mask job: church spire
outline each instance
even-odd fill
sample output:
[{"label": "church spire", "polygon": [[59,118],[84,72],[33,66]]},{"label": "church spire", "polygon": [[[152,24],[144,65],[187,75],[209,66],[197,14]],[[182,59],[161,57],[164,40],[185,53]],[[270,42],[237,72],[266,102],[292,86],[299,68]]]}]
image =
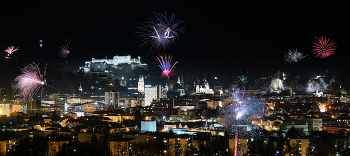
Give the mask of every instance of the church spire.
[{"label": "church spire", "polygon": [[81,82],[80,84],[79,91],[83,91],[82,87],[81,86]]}]

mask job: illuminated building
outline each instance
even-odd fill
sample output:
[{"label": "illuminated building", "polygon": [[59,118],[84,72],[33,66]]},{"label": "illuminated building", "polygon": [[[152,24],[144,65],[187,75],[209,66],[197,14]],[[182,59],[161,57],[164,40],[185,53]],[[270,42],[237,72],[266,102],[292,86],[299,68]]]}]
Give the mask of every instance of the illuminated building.
[{"label": "illuminated building", "polygon": [[84,111],[85,115],[88,114],[90,114],[96,111],[99,111],[108,110],[109,106],[109,105],[93,104],[87,104],[83,106]]},{"label": "illuminated building", "polygon": [[156,121],[141,121],[141,131],[155,132],[156,130]]},{"label": "illuminated building", "polygon": [[124,138],[132,138],[136,139],[137,142],[146,142],[148,141],[150,137],[150,133],[141,133],[135,132],[137,133],[124,133]]},{"label": "illuminated building", "polygon": [[[247,146],[248,148],[247,143],[248,145],[248,139],[238,139],[237,144],[237,155],[243,155],[247,153],[248,149]],[[229,150],[233,152],[235,149],[235,138],[229,138]]]},{"label": "illuminated building", "polygon": [[119,115],[107,115],[103,116],[106,117],[112,120],[109,122],[113,122],[122,123],[123,121],[124,120],[135,120],[135,117],[133,116],[123,115],[117,114]]},{"label": "illuminated building", "polygon": [[188,136],[179,136],[175,138],[171,138],[171,137],[167,140],[169,140],[169,155],[179,156],[183,156],[185,152],[187,149],[187,145],[192,142],[192,138]]},{"label": "illuminated building", "polygon": [[22,105],[14,104],[12,104],[12,108],[11,112],[22,112]]},{"label": "illuminated building", "polygon": [[138,91],[142,93],[144,92],[145,88],[144,83],[144,79],[143,75],[141,75],[139,76],[138,87]]},{"label": "illuminated building", "polygon": [[112,140],[110,142],[110,156],[129,156],[129,152],[131,149],[132,143],[136,142],[137,139],[133,138],[118,138],[120,139]]},{"label": "illuminated building", "polygon": [[8,116],[12,111],[11,107],[13,106],[10,104],[0,104],[0,115],[4,115]]},{"label": "illuminated building", "polygon": [[300,154],[300,155],[305,156],[306,156],[307,152],[307,149],[309,145],[308,143],[309,139],[307,138],[300,137],[298,138],[290,138],[290,144],[291,146],[295,145],[298,150]]},{"label": "illuminated building", "polygon": [[114,55],[113,59],[98,59],[92,58],[92,60],[91,61],[87,61],[85,62],[85,66],[81,67],[80,66],[80,70],[83,70],[85,73],[97,71],[103,72],[107,71],[107,67],[108,65],[117,66],[120,64],[128,64],[130,65],[132,70],[136,67],[138,67],[148,70],[148,65],[146,64],[142,64],[141,61],[141,57],[139,56],[136,58],[131,58],[131,56],[130,55],[124,56],[117,56],[119,55],[115,56]]},{"label": "illuminated building", "polygon": [[78,134],[78,141],[81,142],[91,142],[92,137],[94,134],[99,142],[101,139],[101,135],[103,135],[99,132],[81,132],[79,133]]},{"label": "illuminated building", "polygon": [[82,92],[83,90],[81,86],[81,82],[80,85],[80,86],[78,90]]},{"label": "illuminated building", "polygon": [[68,127],[69,129],[74,128],[78,126],[82,126],[84,124],[80,122],[82,121],[75,119],[70,119],[66,121],[65,122],[65,126],[63,127]]},{"label": "illuminated building", "polygon": [[168,87],[167,82],[165,86],[163,89],[163,97],[161,98],[167,98]]},{"label": "illuminated building", "polygon": [[105,92],[105,105],[110,105],[110,108],[115,108],[119,106],[119,92],[111,91],[109,92]]},{"label": "illuminated building", "polygon": [[145,105],[143,106],[150,106],[152,101],[157,98],[157,86],[145,85]]},{"label": "illuminated building", "polygon": [[41,105],[41,101],[39,100],[27,100],[27,113],[34,113],[40,110]]},{"label": "illuminated building", "polygon": [[57,154],[61,149],[61,147],[65,144],[67,145],[68,143],[74,141],[71,139],[56,139],[54,140],[50,140],[49,143],[48,156],[56,156]]},{"label": "illuminated building", "polygon": [[141,106],[141,99],[136,97],[131,97],[125,100],[125,107],[124,105],[125,108],[132,107]]},{"label": "illuminated building", "polygon": [[65,109],[65,105],[67,102],[67,95],[65,94],[53,94],[54,104],[55,102],[55,107],[58,107],[60,110],[59,114],[60,113],[62,116],[66,110]]},{"label": "illuminated building", "polygon": [[322,118],[306,118],[306,117],[301,120],[303,120],[307,123],[305,124],[308,125],[308,130],[311,131],[322,131]]},{"label": "illuminated building", "polygon": [[328,97],[328,104],[329,106],[333,104],[333,103],[338,101],[340,98],[335,95],[328,95],[327,99]]},{"label": "illuminated building", "polygon": [[103,117],[107,117],[112,120],[109,122],[113,122],[122,123],[123,119],[121,115],[107,115]]},{"label": "illuminated building", "polygon": [[13,116],[16,117],[24,117],[25,115],[25,113],[21,112],[13,112],[9,114],[9,117]]},{"label": "illuminated building", "polygon": [[214,94],[214,93],[213,89],[210,89],[209,86],[209,82],[208,84],[207,80],[204,80],[203,86],[199,85],[196,85],[196,93],[212,94]]},{"label": "illuminated building", "polygon": [[14,148],[16,144],[19,140],[17,139],[12,138],[10,139],[0,139],[0,155],[6,155],[6,152],[9,151],[9,150]]}]

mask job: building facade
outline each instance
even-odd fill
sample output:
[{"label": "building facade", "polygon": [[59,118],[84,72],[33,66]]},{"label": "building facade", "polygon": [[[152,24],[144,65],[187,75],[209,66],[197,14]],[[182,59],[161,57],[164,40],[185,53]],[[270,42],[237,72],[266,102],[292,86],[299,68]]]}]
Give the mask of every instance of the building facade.
[{"label": "building facade", "polygon": [[143,75],[140,75],[138,83],[138,91],[142,93],[144,93],[145,88],[144,83],[144,79]]},{"label": "building facade", "polygon": [[143,106],[150,106],[152,101],[157,98],[157,87],[155,86],[149,85],[145,85],[145,105]]},{"label": "building facade", "polygon": [[119,92],[111,91],[107,92],[105,92],[105,105],[110,105],[110,108],[114,108],[118,107],[119,103]]}]

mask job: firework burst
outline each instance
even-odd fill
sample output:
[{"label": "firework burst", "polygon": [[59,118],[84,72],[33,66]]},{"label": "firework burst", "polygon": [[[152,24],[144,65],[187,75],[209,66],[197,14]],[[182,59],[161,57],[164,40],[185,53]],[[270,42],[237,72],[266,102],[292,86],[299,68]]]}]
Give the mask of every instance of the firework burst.
[{"label": "firework burst", "polygon": [[4,51],[10,55],[15,52],[19,50],[19,48],[14,46],[11,46],[7,47],[8,48]]},{"label": "firework burst", "polygon": [[45,81],[42,74],[41,74],[38,66],[34,63],[28,65],[21,70],[22,72],[22,74],[18,76],[14,79],[15,83],[16,83],[14,87],[13,86],[14,91],[19,91],[19,92],[22,97],[30,99],[37,93],[41,86],[45,84]]},{"label": "firework burst", "polygon": [[330,57],[328,56],[334,55],[335,51],[337,46],[333,45],[335,44],[333,41],[328,38],[325,37],[321,37],[317,38],[316,36],[316,42],[313,42],[314,46],[311,47],[315,48],[312,50],[316,56],[316,57],[323,58]]},{"label": "firework burst", "polygon": [[303,55],[303,53],[297,51],[297,49],[296,49],[293,51],[289,50],[289,51],[285,53],[285,62],[291,63],[293,62],[297,62],[306,57],[308,55]]},{"label": "firework burst", "polygon": [[175,15],[173,14],[170,16],[166,16],[166,12],[165,14],[158,13],[154,13],[154,17],[153,18],[149,18],[149,20],[142,23],[143,27],[139,27],[140,31],[141,32],[135,32],[141,35],[138,36],[143,38],[141,46],[146,46],[150,45],[151,49],[155,50],[159,50],[164,49],[169,46],[175,43],[175,40],[179,38],[179,33],[183,33],[184,32],[184,28],[180,28],[179,26],[182,22],[183,21],[175,20]]},{"label": "firework burst", "polygon": [[42,47],[43,45],[43,40],[40,39],[39,42],[39,46]]},{"label": "firework burst", "polygon": [[67,42],[63,45],[63,43],[60,48],[61,48],[61,51],[60,52],[62,57],[67,57],[70,52],[70,48],[69,45],[71,42],[69,39],[65,41]]},{"label": "firework burst", "polygon": [[179,62],[177,60],[173,65],[171,62],[172,58],[169,54],[169,56],[165,55],[164,57],[162,56],[156,57],[156,59],[159,63],[158,67],[159,66],[162,70],[163,71],[162,73],[162,77],[174,76],[173,75],[175,74],[172,70],[174,66]]},{"label": "firework burst", "polygon": [[247,85],[248,89],[242,88],[238,88],[229,93],[225,98],[226,99],[231,102],[224,104],[224,106],[219,109],[220,123],[224,125],[226,130],[229,134],[233,134],[238,131],[239,135],[246,137],[250,135],[255,135],[251,129],[256,126],[255,124],[260,117],[264,115],[263,111],[266,106],[265,102],[261,96],[265,94],[268,89],[268,85],[265,82],[267,78],[261,78]]}]

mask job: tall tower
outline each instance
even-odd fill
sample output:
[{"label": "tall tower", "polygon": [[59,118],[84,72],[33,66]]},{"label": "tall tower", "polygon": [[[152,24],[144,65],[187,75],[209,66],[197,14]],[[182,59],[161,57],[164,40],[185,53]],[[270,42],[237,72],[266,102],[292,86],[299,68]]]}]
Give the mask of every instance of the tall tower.
[{"label": "tall tower", "polygon": [[119,105],[119,92],[111,91],[107,92],[105,92],[105,105],[110,105],[111,108],[117,108]]},{"label": "tall tower", "polygon": [[83,90],[81,86],[81,84],[80,82],[80,86],[78,90],[80,91],[84,91]]},{"label": "tall tower", "polygon": [[183,73],[181,76],[181,80],[180,83],[182,84],[180,84],[182,88],[185,88],[184,85],[185,87],[184,82]]},{"label": "tall tower", "polygon": [[139,92],[144,93],[144,79],[143,75],[140,75],[139,77],[138,86],[138,90]]}]

